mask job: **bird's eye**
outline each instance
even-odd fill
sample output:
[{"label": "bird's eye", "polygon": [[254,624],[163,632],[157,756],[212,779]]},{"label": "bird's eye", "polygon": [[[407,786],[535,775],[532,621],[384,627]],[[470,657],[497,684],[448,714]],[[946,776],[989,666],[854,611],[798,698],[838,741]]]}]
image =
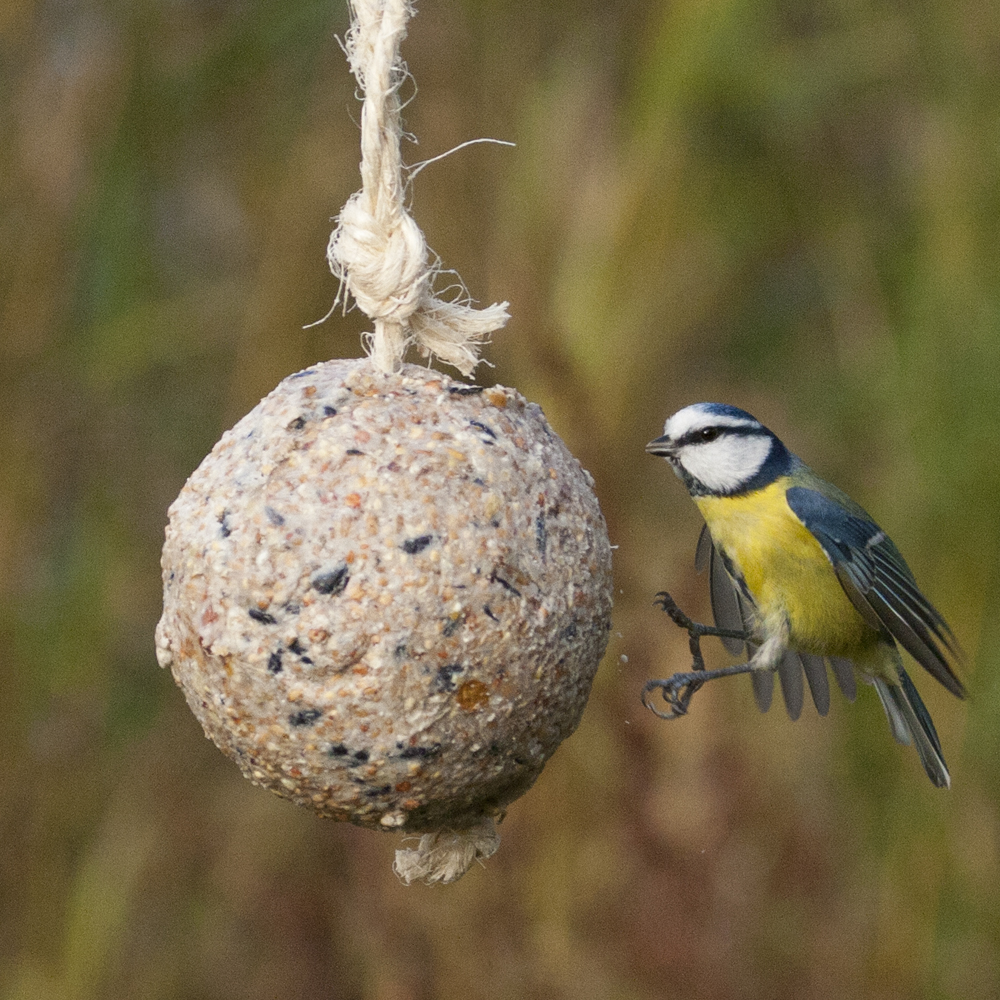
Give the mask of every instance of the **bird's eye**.
[{"label": "bird's eye", "polygon": [[710,427],[702,429],[699,436],[702,442],[710,442],[714,440],[718,437],[720,432],[717,428]]}]

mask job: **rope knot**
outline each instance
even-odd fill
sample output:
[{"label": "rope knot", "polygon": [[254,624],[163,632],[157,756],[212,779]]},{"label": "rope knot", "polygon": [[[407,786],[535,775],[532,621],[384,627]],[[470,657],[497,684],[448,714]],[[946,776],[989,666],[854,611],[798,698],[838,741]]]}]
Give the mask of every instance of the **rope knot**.
[{"label": "rope knot", "polygon": [[364,192],[358,192],[349,199],[341,213],[329,249],[329,259],[333,273],[346,283],[346,287],[364,313],[374,320],[405,326],[430,292],[430,276],[427,247],[422,232],[410,215],[404,211],[392,213],[388,220],[380,219],[368,209]]}]

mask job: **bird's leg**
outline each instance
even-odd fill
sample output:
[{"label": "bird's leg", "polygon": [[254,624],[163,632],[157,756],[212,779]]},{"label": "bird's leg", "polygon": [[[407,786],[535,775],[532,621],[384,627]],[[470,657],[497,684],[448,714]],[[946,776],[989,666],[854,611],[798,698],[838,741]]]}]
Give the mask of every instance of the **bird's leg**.
[{"label": "bird's leg", "polygon": [[[680,609],[668,593],[662,592],[656,595],[656,602],[669,616],[673,622],[689,633],[689,644],[693,660],[693,671],[677,673],[666,679],[648,680],[642,691],[642,703],[661,718],[676,718],[686,714],[691,699],[706,681],[748,672],[760,668],[754,661],[711,671],[705,669],[703,655],[700,648],[700,639],[704,636],[738,639],[745,642],[751,639],[747,632],[710,626],[692,620]],[[647,699],[654,690],[659,690],[668,707],[668,711],[661,711]]]},{"label": "bird's leg", "polygon": [[[654,605],[660,606],[678,626],[688,632],[692,640],[705,636],[712,636],[724,638],[732,638],[744,641],[750,641],[752,637],[742,630],[725,629],[696,622],[689,618],[678,606],[671,596],[666,592],[661,592],[655,595]],[[703,660],[699,649],[692,646],[692,650],[694,654],[696,669],[704,670]]]}]

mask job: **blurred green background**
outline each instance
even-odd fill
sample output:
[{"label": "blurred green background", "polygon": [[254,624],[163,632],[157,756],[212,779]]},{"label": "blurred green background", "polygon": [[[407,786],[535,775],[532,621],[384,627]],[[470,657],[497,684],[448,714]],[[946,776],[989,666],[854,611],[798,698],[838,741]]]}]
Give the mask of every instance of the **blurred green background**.
[{"label": "blurred green background", "polygon": [[[563,0],[423,0],[403,51],[420,89],[406,111],[411,163],[481,135],[515,141],[517,149],[478,144],[423,170],[413,189],[413,211],[433,247],[481,302],[510,299],[514,319],[489,350],[479,380],[514,385],[536,401],[595,478],[616,550],[615,634],[582,725],[504,822],[501,852],[451,888],[402,887],[389,870],[398,839],[322,821],[253,787],[208,743],[152,649],[160,602],[159,555],[168,504],[218,436],[284,376],[322,358],[361,354],[358,311],[303,330],[327,312],[336,291],[323,256],[331,219],[357,184],[359,104],[336,38],[348,25],[340,0],[4,0],[0,7],[0,825],[0,998],[360,998],[996,998],[1000,992],[1000,633],[994,616],[1000,524],[1000,7],[988,0]],[[705,689],[687,719],[667,725],[640,707],[642,682],[687,666],[686,641],[650,603],[666,587],[695,615],[708,616],[706,585],[691,567],[700,518],[667,466],[642,453],[670,411],[705,398],[747,407],[879,518],[968,649],[971,700],[962,704],[913,670],[940,730],[955,787],[935,791],[912,752],[895,745],[871,688],[852,707],[836,696],[828,719],[756,713],[745,678]]]}]

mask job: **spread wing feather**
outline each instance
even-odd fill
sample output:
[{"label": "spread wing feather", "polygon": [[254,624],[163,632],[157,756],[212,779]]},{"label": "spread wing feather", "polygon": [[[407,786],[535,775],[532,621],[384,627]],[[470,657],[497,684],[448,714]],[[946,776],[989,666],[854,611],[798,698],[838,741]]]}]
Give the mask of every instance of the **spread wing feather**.
[{"label": "spread wing feather", "polygon": [[[725,629],[747,631],[748,622],[741,604],[740,596],[727,572],[723,561],[711,540],[711,536],[706,525],[702,530],[696,553],[696,569],[702,570],[707,566],[709,570],[710,597],[714,620],[717,627]],[[730,654],[737,656],[744,652],[745,643],[739,639],[729,638],[721,638],[722,643]]]},{"label": "spread wing feather", "polygon": [[706,524],[702,528],[697,544],[695,558],[695,568],[698,573],[704,572],[709,565],[710,559],[714,548],[711,535]]},{"label": "spread wing feather", "polygon": [[805,653],[799,653],[800,658],[818,714],[823,717],[828,713],[830,705],[830,691],[825,662],[821,657]]},{"label": "spread wing feather", "polygon": [[[772,704],[774,684],[774,672],[763,670],[751,672],[751,680],[755,701],[761,713],[766,713]],[[747,646],[751,652],[756,648]]]},{"label": "spread wing feather", "polygon": [[964,689],[948,657],[960,658],[957,644],[942,616],[923,595],[899,551],[881,529],[865,516],[850,512],[841,504],[812,489],[797,486],[789,489],[786,496],[790,509],[819,542],[830,561],[845,592],[857,610],[871,627],[899,642],[926,670],[955,695],[964,698]]},{"label": "spread wing feather", "polygon": [[796,721],[801,714],[804,698],[803,671],[802,663],[798,653],[789,649],[784,654],[778,664],[777,671],[784,700],[789,717],[792,721]]},{"label": "spread wing feather", "polygon": [[857,695],[856,677],[852,661],[838,657],[831,657],[829,661],[836,680],[842,692],[849,702],[854,702]]}]

